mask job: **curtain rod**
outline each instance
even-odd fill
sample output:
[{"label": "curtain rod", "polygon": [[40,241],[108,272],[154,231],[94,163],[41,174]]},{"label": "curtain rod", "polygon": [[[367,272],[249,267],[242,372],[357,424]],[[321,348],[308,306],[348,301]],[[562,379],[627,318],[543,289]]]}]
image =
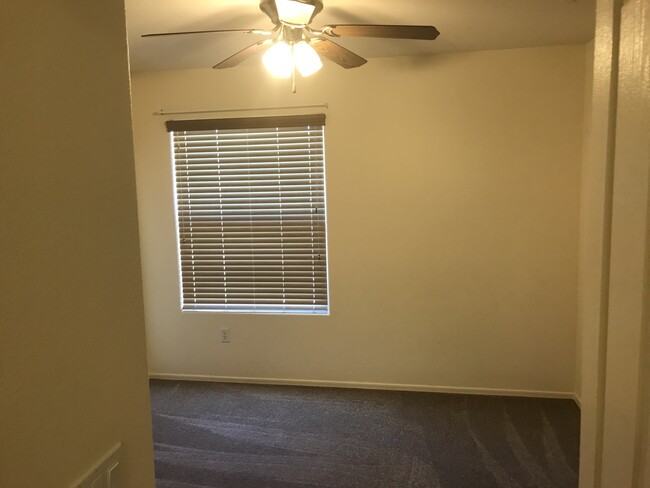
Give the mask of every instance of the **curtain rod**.
[{"label": "curtain rod", "polygon": [[318,108],[329,108],[328,103],[323,103],[319,104],[307,105],[283,106],[268,107],[246,108],[220,109],[185,111],[166,111],[162,109],[154,113],[155,116],[177,115],[192,114],[211,113],[234,112],[240,112],[259,111],[272,110],[295,109]]}]

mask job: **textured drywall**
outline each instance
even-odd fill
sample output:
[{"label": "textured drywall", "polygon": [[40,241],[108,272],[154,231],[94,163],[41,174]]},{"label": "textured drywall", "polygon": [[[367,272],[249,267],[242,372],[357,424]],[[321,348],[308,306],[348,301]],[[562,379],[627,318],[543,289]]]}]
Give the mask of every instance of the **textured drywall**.
[{"label": "textured drywall", "polygon": [[596,30],[590,132],[585,142],[587,151],[583,167],[579,291],[579,323],[582,333],[582,409],[580,486],[586,488],[647,487],[647,438],[644,442],[647,425],[647,353],[648,259],[648,180],[650,172],[650,149],[647,136],[650,129],[649,107],[650,71],[650,8],[645,0],[629,0],[625,2],[598,0]]},{"label": "textured drywall", "polygon": [[[298,94],[292,95],[287,81],[271,80],[257,65],[221,71],[199,70],[135,74],[134,79],[134,131],[150,366],[151,373],[362,382],[573,393],[575,383],[578,219],[585,62],[585,45],[376,60],[359,69],[346,71],[329,63],[314,78],[298,80]],[[256,107],[310,104],[328,102],[326,140],[331,315],[327,317],[193,313],[180,313],[169,139],[162,117],[151,115],[161,108],[172,110]],[[220,345],[219,328],[231,327],[232,343]]]},{"label": "textured drywall", "polygon": [[[579,231],[578,282],[579,286],[578,301],[578,310],[576,352],[576,383],[575,388],[576,396],[581,402],[582,392],[582,373],[583,361],[582,352],[584,337],[583,329],[585,320],[589,313],[590,298],[580,286],[588,280],[592,271],[589,266],[594,265],[586,259],[588,250],[592,245],[593,232],[588,229],[585,214],[595,204],[589,200],[592,196],[588,190],[582,190],[580,203],[581,215]],[[584,115],[583,124],[583,160],[581,176],[581,186],[592,180],[591,167],[587,164],[588,158],[588,142],[591,136],[592,100],[594,45],[593,41],[586,45],[585,60]]]},{"label": "textured drywall", "polygon": [[0,57],[4,69],[0,81],[0,435],[0,485],[4,488],[68,487],[120,440],[122,444],[124,488],[146,488],[154,485],[138,237],[133,154],[131,131],[128,68],[123,2],[41,1],[29,2],[0,2]]},{"label": "textured drywall", "polygon": [[602,445],[602,417],[604,394],[604,356],[605,352],[611,210],[611,177],[615,107],[615,59],[617,54],[614,43],[616,39],[614,5],[613,0],[598,0],[598,6],[593,65],[592,98],[587,110],[590,114],[588,122],[589,131],[585,140],[585,149],[581,181],[580,236],[578,299],[578,320],[581,333],[581,439],[580,484],[581,488],[591,488],[598,486],[600,473],[600,453]]},{"label": "textured drywall", "polygon": [[628,0],[621,9],[616,125],[615,157],[612,179],[612,222],[609,284],[603,442],[602,488],[616,488],[623,487],[646,488],[636,482],[643,468],[641,461],[643,437],[645,426],[643,409],[649,379],[644,372],[645,336],[647,328],[650,285],[647,280],[647,268],[650,255],[650,111],[650,4],[645,0]]}]

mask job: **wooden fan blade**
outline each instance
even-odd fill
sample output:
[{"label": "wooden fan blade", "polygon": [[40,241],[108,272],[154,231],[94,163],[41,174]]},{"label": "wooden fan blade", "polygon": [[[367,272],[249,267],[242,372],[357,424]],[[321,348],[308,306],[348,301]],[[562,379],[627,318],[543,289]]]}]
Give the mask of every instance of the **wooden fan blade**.
[{"label": "wooden fan blade", "polygon": [[439,33],[435,27],[431,26],[397,25],[346,24],[338,24],[336,25],[327,25],[322,28],[322,33],[336,37],[365,37],[388,38],[429,40],[433,40],[438,37]]},{"label": "wooden fan blade", "polygon": [[213,67],[213,68],[218,69],[222,69],[234,67],[250,56],[256,54],[265,50],[272,42],[272,40],[268,39],[259,42],[247,47],[224,60]]},{"label": "wooden fan blade", "polygon": [[272,31],[268,31],[257,29],[231,29],[227,30],[209,30],[193,31],[177,32],[157,33],[145,34],[140,37],[150,37],[165,36],[180,35],[195,34],[218,33],[240,33],[251,34],[268,35],[272,34]]},{"label": "wooden fan blade", "polygon": [[353,68],[361,66],[367,62],[367,60],[343,47],[327,39],[321,38],[313,38],[309,44],[321,55],[347,69]]}]

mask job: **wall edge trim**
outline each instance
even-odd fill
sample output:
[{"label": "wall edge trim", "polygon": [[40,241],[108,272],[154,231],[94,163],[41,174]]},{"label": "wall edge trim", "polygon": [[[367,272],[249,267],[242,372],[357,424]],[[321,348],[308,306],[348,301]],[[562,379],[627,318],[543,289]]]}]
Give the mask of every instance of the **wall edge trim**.
[{"label": "wall edge trim", "polygon": [[534,390],[504,389],[469,387],[462,387],[427,385],[390,383],[360,382],[344,381],[272,378],[244,377],[185,374],[149,373],[149,379],[187,381],[252,384],[290,386],[324,387],[335,388],[404,391],[480,395],[569,399],[575,401],[580,408],[579,399],[575,393],[569,392]]},{"label": "wall edge trim", "polygon": [[582,408],[582,403],[581,398],[577,393],[573,393],[572,395],[572,399],[573,399],[577,406],[581,411]]}]

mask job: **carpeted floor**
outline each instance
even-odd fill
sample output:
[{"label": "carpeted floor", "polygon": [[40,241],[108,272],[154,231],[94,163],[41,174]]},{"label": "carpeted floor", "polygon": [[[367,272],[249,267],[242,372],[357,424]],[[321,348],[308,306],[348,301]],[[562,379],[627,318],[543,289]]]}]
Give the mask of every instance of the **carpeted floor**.
[{"label": "carpeted floor", "polygon": [[577,488],[579,436],[579,411],[571,400],[560,400],[402,392],[160,381],[151,381],[151,390],[157,488],[295,488],[299,487],[384,488]]}]

